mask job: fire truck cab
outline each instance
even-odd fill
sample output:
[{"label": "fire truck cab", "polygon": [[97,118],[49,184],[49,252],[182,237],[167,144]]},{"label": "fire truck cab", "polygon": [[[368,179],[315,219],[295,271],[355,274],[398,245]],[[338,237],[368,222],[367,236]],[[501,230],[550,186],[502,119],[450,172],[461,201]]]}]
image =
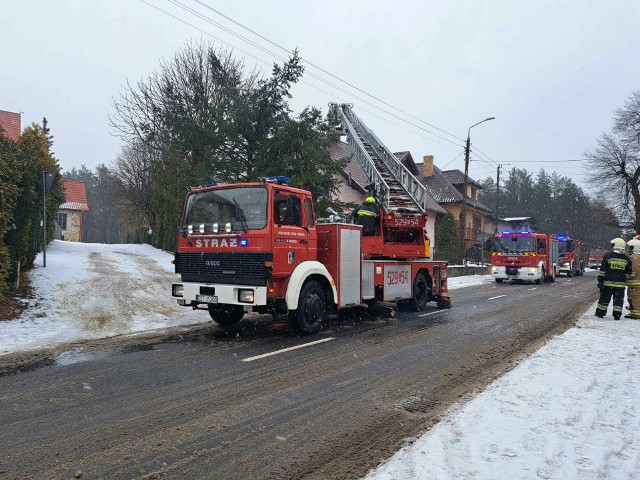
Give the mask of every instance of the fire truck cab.
[{"label": "fire truck cab", "polygon": [[495,234],[492,261],[491,274],[499,284],[507,280],[535,283],[539,284],[543,282],[554,282],[558,272],[558,242],[556,238],[542,233],[535,233],[525,229],[518,231],[504,230]]}]

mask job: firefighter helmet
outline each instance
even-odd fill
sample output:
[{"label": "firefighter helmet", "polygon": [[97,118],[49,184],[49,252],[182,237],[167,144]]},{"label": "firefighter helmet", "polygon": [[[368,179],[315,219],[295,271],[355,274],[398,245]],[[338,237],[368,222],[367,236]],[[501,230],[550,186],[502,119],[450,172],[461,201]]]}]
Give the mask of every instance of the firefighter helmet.
[{"label": "firefighter helmet", "polygon": [[371,204],[375,204],[376,202],[375,198],[372,196],[370,196],[365,199],[365,203]]},{"label": "firefighter helmet", "polygon": [[629,246],[630,251],[636,251],[636,248],[638,249],[637,251],[640,252],[640,240],[636,238],[634,238],[627,242],[628,248]]},{"label": "firefighter helmet", "polygon": [[618,237],[611,240],[611,246],[613,249],[624,250],[626,246],[626,242],[621,238]]}]

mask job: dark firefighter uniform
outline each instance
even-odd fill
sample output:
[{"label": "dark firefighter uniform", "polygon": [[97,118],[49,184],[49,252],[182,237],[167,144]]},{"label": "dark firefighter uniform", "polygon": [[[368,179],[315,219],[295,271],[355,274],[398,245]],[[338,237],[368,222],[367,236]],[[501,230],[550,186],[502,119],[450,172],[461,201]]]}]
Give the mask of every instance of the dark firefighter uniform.
[{"label": "dark firefighter uniform", "polygon": [[351,215],[356,223],[363,226],[363,235],[368,236],[375,235],[379,216],[379,211],[380,209],[374,197],[367,197],[364,203],[352,211]]},{"label": "dark firefighter uniform", "polygon": [[622,314],[625,295],[625,289],[628,278],[632,278],[632,266],[630,258],[626,254],[611,250],[604,255],[598,276],[598,287],[600,290],[600,295],[596,309],[595,316],[602,318],[606,315],[609,304],[613,296],[613,309],[612,313],[615,320],[619,320]]}]

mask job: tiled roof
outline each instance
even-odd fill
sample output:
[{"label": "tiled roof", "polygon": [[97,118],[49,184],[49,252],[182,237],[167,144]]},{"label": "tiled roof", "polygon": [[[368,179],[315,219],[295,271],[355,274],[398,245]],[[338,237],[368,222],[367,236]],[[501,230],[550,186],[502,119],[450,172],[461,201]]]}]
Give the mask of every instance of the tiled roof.
[{"label": "tiled roof", "polygon": [[329,149],[330,158],[334,161],[346,159],[347,162],[343,170],[343,174],[347,179],[350,175],[358,190],[365,194],[366,188],[370,183],[367,176],[355,155],[351,147],[345,142],[338,141],[330,144]]},{"label": "tiled roof", "polygon": [[[454,186],[460,185],[460,186],[464,185],[464,178],[465,176],[463,172],[457,169],[453,170],[442,171],[443,176]],[[476,188],[480,187],[479,183],[475,181],[469,177],[467,182],[476,186]]]},{"label": "tiled roof", "polygon": [[63,185],[65,192],[65,197],[66,201],[58,208],[61,210],[71,210],[88,211],[89,209],[87,203],[86,189],[85,182],[81,181],[63,180]]},{"label": "tiled roof", "polygon": [[[455,188],[444,173],[439,168],[433,165],[433,175],[429,177],[418,176],[418,177],[426,187],[436,201],[441,204],[452,203],[464,203],[464,199],[462,193]],[[477,209],[482,210],[488,213],[492,213],[492,210],[481,202],[467,198],[467,204]],[[447,171],[451,173],[456,171]],[[463,176],[465,175],[460,172]]]},{"label": "tiled roof", "polygon": [[9,111],[0,110],[0,125],[4,131],[4,135],[8,138],[16,142],[21,132],[21,117],[20,113],[8,112]]}]

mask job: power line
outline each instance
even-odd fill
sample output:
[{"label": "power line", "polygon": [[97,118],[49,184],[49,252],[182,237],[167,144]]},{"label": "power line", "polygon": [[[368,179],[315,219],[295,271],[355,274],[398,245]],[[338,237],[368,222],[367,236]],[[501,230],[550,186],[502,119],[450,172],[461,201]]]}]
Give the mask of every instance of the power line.
[{"label": "power line", "polygon": [[[459,140],[464,141],[464,139],[459,137],[436,126],[412,115],[402,110],[373,95],[345,80],[335,75],[323,68],[301,57],[302,61],[339,81],[389,107],[413,119],[423,123],[439,131]],[[271,44],[276,47],[290,54],[292,53],[290,50],[276,43],[223,13],[199,0],[194,0],[195,2],[219,15]]]},{"label": "power line", "polygon": [[[167,0],[175,6],[228,33],[239,39],[244,41],[264,52],[284,62],[286,59],[260,45],[240,34],[226,27],[177,0]],[[397,119],[434,136],[458,146],[456,142],[430,131],[378,106],[363,98],[338,86],[319,76],[311,72],[307,72],[310,76],[334,88],[339,91],[365,103]],[[145,0],[140,0],[144,3],[199,31],[208,35],[215,39],[240,51],[263,63],[267,63],[230,43],[212,35],[188,22],[156,6],[149,3]],[[395,107],[362,90],[318,67],[308,61],[301,58],[301,60],[343,82],[359,91],[411,117],[412,116]],[[230,20],[289,53],[291,52],[236,22],[230,18]],[[336,96],[328,92],[307,81],[302,80],[300,81],[327,94],[332,96]],[[426,122],[419,119],[421,122],[431,126],[436,129],[453,136],[453,135]],[[205,5],[206,7],[227,18],[228,18],[214,9]],[[415,134],[417,133],[404,129],[410,133]]]}]

